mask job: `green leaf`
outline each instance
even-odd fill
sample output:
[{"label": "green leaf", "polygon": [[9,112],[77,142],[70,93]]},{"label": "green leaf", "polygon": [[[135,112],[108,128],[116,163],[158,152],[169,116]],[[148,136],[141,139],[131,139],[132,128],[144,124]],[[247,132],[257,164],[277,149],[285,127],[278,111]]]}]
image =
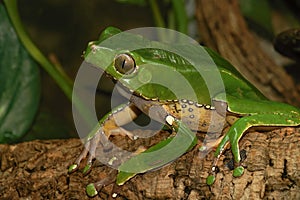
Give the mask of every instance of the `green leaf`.
[{"label": "green leaf", "polygon": [[116,0],[117,2],[131,4],[142,6],[144,6],[148,3],[147,2],[146,0]]},{"label": "green leaf", "polygon": [[244,16],[257,28],[261,30],[263,30],[269,35],[273,35],[272,19],[272,15],[270,6],[268,0],[239,0],[241,10]]},{"label": "green leaf", "polygon": [[19,40],[10,22],[4,6],[0,3],[0,80],[0,143],[11,143],[15,142],[25,134],[29,129],[34,119],[39,104],[40,94],[40,77],[38,67],[22,45]]}]

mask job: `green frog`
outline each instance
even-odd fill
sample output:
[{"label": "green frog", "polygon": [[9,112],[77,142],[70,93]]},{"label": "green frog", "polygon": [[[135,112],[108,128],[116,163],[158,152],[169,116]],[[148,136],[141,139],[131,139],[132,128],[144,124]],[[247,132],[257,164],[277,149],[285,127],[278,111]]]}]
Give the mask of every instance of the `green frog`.
[{"label": "green frog", "polygon": [[[207,184],[212,185],[215,180],[215,172],[218,160],[227,146],[230,145],[236,166],[232,173],[236,177],[243,175],[244,168],[241,164],[241,158],[238,143],[245,132],[252,127],[267,127],[300,126],[300,110],[290,105],[269,100],[240,74],[231,64],[215,52],[207,48],[192,44],[188,45],[172,44],[170,49],[174,48],[196,52],[198,48],[202,48],[206,53],[203,58],[209,57],[214,62],[205,62],[199,66],[193,66],[189,60],[171,51],[163,49],[164,44],[147,40],[141,36],[130,33],[126,36],[132,41],[144,43],[146,48],[134,49],[123,47],[119,49],[113,49],[101,46],[102,42],[122,32],[118,29],[110,26],[102,32],[98,41],[90,42],[84,54],[85,61],[103,70],[111,79],[120,83],[124,89],[131,93],[129,103],[118,106],[102,118],[86,139],[85,148],[74,164],[69,167],[69,173],[77,170],[82,160],[87,157],[87,163],[83,171],[84,175],[90,170],[99,144],[105,138],[109,138],[113,131],[135,119],[142,113],[159,122],[168,126],[175,134],[144,151],[138,153],[120,164],[115,182],[120,186],[138,173],[144,173],[163,166],[179,157],[179,156],[195,147],[197,143],[195,131],[206,132],[216,132],[230,125],[230,127],[217,142],[217,147],[214,153],[215,159],[211,169],[211,173],[207,178]],[[200,74],[198,68],[206,72],[217,69],[222,81],[222,87],[214,87],[219,83],[212,81],[209,86],[204,77]],[[86,189],[89,196],[96,196],[100,187],[106,184],[102,181],[88,185]],[[175,95],[168,87],[152,83],[151,79],[157,78],[170,83],[179,90],[179,95]],[[189,84],[194,92],[192,95],[190,90],[184,88],[176,77],[176,73],[181,75]],[[129,137],[133,136],[129,132],[125,131]],[[147,48],[147,44],[152,44],[151,48]],[[208,88],[214,88],[213,92]]]}]

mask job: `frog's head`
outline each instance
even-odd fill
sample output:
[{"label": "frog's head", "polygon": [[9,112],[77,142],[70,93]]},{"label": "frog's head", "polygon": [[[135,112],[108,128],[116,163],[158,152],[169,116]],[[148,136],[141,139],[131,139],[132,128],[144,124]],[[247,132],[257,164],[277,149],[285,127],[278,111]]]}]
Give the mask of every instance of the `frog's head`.
[{"label": "frog's head", "polygon": [[[85,61],[99,68],[100,68],[114,80],[119,82],[129,90],[142,97],[148,99],[175,100],[181,97],[190,97],[191,100],[197,100],[197,97],[191,97],[191,94],[196,92],[193,91],[196,88],[202,91],[202,96],[207,96],[209,95],[203,95],[204,91],[208,94],[206,86],[199,83],[202,79],[200,75],[195,73],[191,73],[194,69],[185,59],[169,50],[166,50],[164,42],[151,41],[139,35],[120,31],[121,30],[111,27],[102,32],[98,41],[90,42],[84,55]],[[192,80],[198,80],[197,82]]]}]

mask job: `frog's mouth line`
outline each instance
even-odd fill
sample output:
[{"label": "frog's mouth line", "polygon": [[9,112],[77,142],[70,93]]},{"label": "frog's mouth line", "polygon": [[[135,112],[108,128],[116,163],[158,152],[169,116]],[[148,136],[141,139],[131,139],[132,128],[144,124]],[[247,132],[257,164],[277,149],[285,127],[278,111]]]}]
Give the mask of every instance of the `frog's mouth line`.
[{"label": "frog's mouth line", "polygon": [[[139,97],[140,97],[146,100],[150,100],[155,101],[159,99],[155,98],[157,99],[150,99],[146,97],[141,94],[129,89],[125,86],[119,81],[115,79],[112,78],[112,80],[115,85],[115,87],[117,87],[118,92],[124,97],[128,99],[132,99],[131,98],[133,95]],[[108,73],[107,75],[110,77],[111,77]]]}]

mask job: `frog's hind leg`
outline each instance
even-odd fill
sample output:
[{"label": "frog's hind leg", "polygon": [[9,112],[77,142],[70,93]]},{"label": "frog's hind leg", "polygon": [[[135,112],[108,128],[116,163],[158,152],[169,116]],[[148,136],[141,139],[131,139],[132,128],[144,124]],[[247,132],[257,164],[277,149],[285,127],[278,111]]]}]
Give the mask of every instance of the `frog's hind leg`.
[{"label": "frog's hind leg", "polygon": [[233,153],[235,163],[239,166],[234,169],[233,174],[235,176],[242,176],[244,169],[240,164],[241,158],[238,143],[241,138],[246,131],[251,127],[269,127],[298,126],[299,122],[292,119],[288,119],[292,116],[285,115],[267,114],[259,114],[257,115],[245,116],[239,119],[231,126],[229,130],[223,138],[215,152],[215,156],[216,158],[213,165],[212,170],[212,175],[208,177],[207,182],[209,185],[213,184],[215,177],[214,177],[216,165],[219,158],[222,154],[228,144],[230,144],[232,153]]}]

